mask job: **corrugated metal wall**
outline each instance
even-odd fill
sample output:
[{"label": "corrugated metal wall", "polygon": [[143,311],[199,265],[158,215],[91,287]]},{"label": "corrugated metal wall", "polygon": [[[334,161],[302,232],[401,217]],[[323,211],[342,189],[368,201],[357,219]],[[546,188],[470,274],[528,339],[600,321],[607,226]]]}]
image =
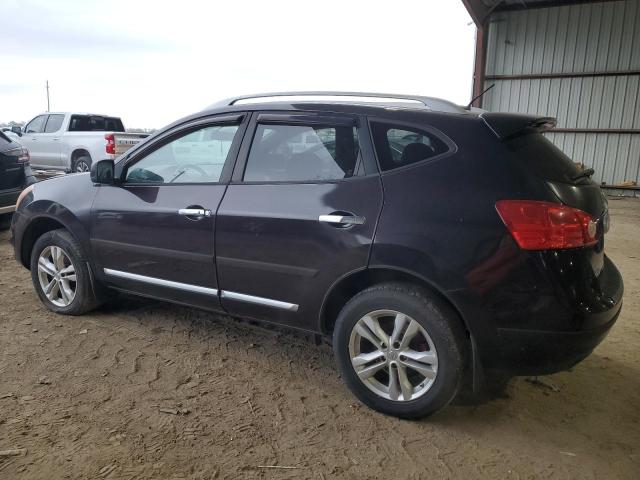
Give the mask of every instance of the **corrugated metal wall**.
[{"label": "corrugated metal wall", "polygon": [[[558,128],[610,130],[640,130],[640,75],[585,76],[550,78],[503,79],[490,77],[524,75],[589,73],[596,72],[640,71],[640,0],[623,0],[618,1],[493,13],[489,23],[485,88],[495,82],[495,87],[484,96],[482,107],[489,110],[530,113],[558,117]],[[549,134],[550,139],[575,160],[595,169],[594,180],[612,185],[631,180],[640,185],[640,133],[582,133],[569,132]]]}]

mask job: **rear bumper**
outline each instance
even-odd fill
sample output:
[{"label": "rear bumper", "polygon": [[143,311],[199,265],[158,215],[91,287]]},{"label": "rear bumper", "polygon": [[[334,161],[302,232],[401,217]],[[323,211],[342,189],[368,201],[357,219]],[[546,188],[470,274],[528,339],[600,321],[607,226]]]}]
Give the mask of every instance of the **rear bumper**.
[{"label": "rear bumper", "polygon": [[599,276],[592,281],[590,295],[576,295],[563,307],[557,304],[547,311],[548,318],[553,318],[554,329],[549,328],[550,322],[539,322],[547,328],[513,328],[503,325],[497,327],[501,363],[510,372],[517,375],[536,375],[549,374],[568,369],[588,356],[604,339],[617,320],[622,308],[623,280],[616,266],[605,256],[602,270]]},{"label": "rear bumper", "polygon": [[587,330],[572,332],[535,331],[514,329],[498,329],[502,351],[502,361],[506,371],[515,375],[541,375],[554,373],[569,369],[587,357],[604,339],[615,323],[621,310],[621,303],[611,312],[612,318],[605,324]]}]

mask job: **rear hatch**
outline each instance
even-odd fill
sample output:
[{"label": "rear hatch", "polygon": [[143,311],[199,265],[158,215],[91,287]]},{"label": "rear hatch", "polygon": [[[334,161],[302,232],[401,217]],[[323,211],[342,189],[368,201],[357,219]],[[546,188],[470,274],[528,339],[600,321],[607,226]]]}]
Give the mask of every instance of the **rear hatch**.
[{"label": "rear hatch", "polygon": [[547,117],[535,117],[523,115],[494,113],[485,113],[480,116],[485,122],[504,143],[513,161],[517,162],[522,169],[538,178],[545,183],[557,201],[563,204],[583,211],[589,214],[596,223],[598,243],[587,248],[591,250],[590,261],[596,276],[602,271],[604,259],[604,237],[609,227],[609,217],[607,201],[599,186],[592,181],[591,176],[592,171],[576,163],[544,136],[543,132],[552,129],[555,125],[555,119]]}]

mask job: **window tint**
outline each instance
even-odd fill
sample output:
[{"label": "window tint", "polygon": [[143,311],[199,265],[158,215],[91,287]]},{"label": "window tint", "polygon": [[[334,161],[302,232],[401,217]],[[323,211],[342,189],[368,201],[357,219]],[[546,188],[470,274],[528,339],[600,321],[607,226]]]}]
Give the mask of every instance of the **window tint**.
[{"label": "window tint", "polygon": [[130,167],[127,172],[126,181],[132,183],[209,183],[218,182],[234,138],[239,125],[231,125],[222,126],[218,125],[198,129],[173,140],[154,151]]},{"label": "window tint", "polygon": [[428,159],[447,151],[448,147],[442,140],[430,133],[412,128],[400,127],[374,121],[371,126],[376,150],[379,159],[381,170],[386,171],[408,165]]},{"label": "window tint", "polygon": [[359,150],[356,129],[352,127],[337,127],[290,125],[265,125],[259,124],[256,130],[244,175],[244,181],[327,181],[347,178],[353,176]]},{"label": "window tint", "polygon": [[64,115],[60,114],[49,115],[46,125],[45,129],[45,133],[50,133],[59,131],[62,125],[64,119]]},{"label": "window tint", "polygon": [[532,172],[543,179],[565,183],[591,183],[590,178],[584,178],[576,180],[571,179],[581,172],[577,165],[563,152],[550,141],[540,133],[532,133],[515,137],[506,143],[507,147],[514,153],[516,158],[526,166]]},{"label": "window tint", "polygon": [[25,133],[42,133],[44,129],[44,125],[46,120],[47,115],[40,115],[32,120],[25,128]]},{"label": "window tint", "polygon": [[72,115],[69,126],[69,131],[103,131],[124,132],[125,130],[120,118],[112,117],[107,117],[92,115]]}]

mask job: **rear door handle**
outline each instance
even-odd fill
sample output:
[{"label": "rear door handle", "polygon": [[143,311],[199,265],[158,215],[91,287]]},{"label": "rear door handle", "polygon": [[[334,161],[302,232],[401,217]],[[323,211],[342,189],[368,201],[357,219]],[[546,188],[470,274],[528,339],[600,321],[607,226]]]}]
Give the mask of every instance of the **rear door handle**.
[{"label": "rear door handle", "polygon": [[184,216],[189,217],[193,217],[194,219],[198,219],[206,217],[212,217],[212,211],[208,209],[200,208],[183,208],[178,210],[178,214]]},{"label": "rear door handle", "polygon": [[365,222],[365,218],[360,216],[350,215],[330,214],[325,215],[320,215],[318,219],[320,222],[332,224],[336,226],[340,226],[363,225]]}]

